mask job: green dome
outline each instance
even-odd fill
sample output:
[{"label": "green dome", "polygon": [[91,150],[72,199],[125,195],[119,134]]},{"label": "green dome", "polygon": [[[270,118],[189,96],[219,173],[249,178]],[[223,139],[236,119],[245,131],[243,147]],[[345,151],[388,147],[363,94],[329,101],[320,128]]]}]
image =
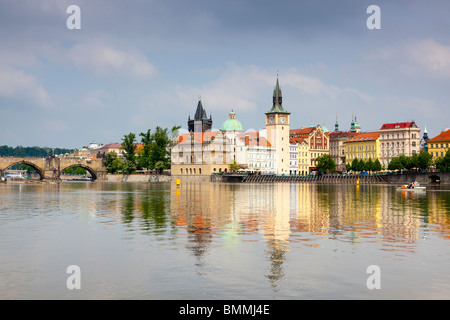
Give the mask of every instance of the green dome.
[{"label": "green dome", "polygon": [[239,120],[238,121],[235,117],[235,114],[232,110],[229,115],[229,119],[228,119],[222,124],[221,131],[244,131],[243,127]]}]

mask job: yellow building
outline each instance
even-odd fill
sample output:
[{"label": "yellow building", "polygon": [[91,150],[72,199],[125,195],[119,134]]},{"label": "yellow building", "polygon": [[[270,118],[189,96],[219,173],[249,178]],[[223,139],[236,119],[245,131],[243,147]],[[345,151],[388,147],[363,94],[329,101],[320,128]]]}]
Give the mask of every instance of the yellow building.
[{"label": "yellow building", "polygon": [[437,159],[436,158],[445,156],[446,152],[450,149],[450,129],[445,130],[447,131],[442,131],[439,135],[429,140],[428,141],[428,152],[433,156],[433,160]]},{"label": "yellow building", "polygon": [[351,163],[355,158],[359,159],[366,161],[370,159],[373,161],[380,158],[380,151],[379,132],[368,132],[366,133],[359,133],[349,139],[345,141],[345,145],[346,163]]},{"label": "yellow building", "polygon": [[299,145],[298,146],[298,154],[297,158],[298,168],[298,175],[307,175],[309,174],[310,162],[310,158],[309,145],[305,139],[301,138],[290,138],[291,143]]},{"label": "yellow building", "polygon": [[[329,153],[329,143],[328,132],[324,132],[319,124],[318,126],[314,127],[303,128],[297,129],[291,129],[289,134],[292,142],[298,140],[299,142],[303,141],[307,144],[299,144],[299,174],[302,175],[302,171],[305,171],[305,174],[309,174],[316,170],[317,162],[317,158],[324,155]],[[307,169],[300,168],[301,163],[302,164],[300,152],[303,152],[304,148],[305,150],[303,158],[306,159],[308,164]]]}]

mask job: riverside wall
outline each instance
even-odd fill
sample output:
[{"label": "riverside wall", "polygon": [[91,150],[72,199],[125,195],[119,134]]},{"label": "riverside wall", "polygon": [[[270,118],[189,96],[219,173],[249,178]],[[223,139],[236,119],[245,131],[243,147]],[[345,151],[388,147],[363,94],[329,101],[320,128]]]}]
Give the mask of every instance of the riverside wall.
[{"label": "riverside wall", "polygon": [[408,173],[379,175],[351,175],[347,176],[337,175],[307,176],[281,176],[259,175],[250,176],[244,175],[175,175],[171,176],[167,175],[156,175],[134,174],[129,175],[117,174],[108,174],[106,181],[111,182],[175,182],[178,178],[180,182],[241,182],[245,183],[272,182],[291,182],[344,184],[349,183],[372,184],[376,183],[387,184],[406,184],[412,181],[416,181],[422,184],[433,184],[437,183],[444,184],[450,184],[450,172]]}]

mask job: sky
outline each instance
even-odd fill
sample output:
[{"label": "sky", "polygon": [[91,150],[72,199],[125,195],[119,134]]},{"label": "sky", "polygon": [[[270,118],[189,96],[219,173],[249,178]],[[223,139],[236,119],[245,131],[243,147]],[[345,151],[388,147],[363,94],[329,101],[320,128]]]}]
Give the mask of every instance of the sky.
[{"label": "sky", "polygon": [[[186,129],[188,117],[194,115],[199,98],[213,121],[213,128],[219,129],[232,109],[246,130],[264,129],[266,112],[272,107],[272,94],[278,76],[283,96],[283,107],[291,113],[290,129],[319,124],[333,130],[337,118],[340,130],[349,130],[353,114],[364,131],[378,131],[384,123],[415,121],[422,131],[425,127],[432,138],[449,126],[450,76],[450,2],[446,0],[344,0],[340,1],[300,0],[129,0],[0,0],[0,145],[80,148],[93,142],[104,144],[119,142],[129,132],[138,134],[157,127],[170,128],[178,124]],[[379,29],[369,29],[366,23],[374,18],[372,11],[366,12],[370,4],[380,7]],[[80,7],[79,20],[74,20],[74,12],[66,10],[72,5]],[[80,29],[67,28],[68,21],[79,21]]]}]

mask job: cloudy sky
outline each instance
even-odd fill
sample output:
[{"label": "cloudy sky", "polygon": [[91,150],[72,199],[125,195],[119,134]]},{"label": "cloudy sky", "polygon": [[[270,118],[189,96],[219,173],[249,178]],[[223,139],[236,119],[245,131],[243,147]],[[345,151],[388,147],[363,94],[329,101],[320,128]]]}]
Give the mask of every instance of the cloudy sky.
[{"label": "cloudy sky", "polygon": [[[144,132],[157,126],[170,127],[177,124],[187,129],[187,118],[194,115],[199,95],[208,113],[213,115],[213,127],[219,128],[232,108],[245,128],[258,130],[264,127],[265,114],[271,107],[273,90],[278,72],[283,96],[283,105],[291,114],[291,129],[320,123],[333,130],[336,117],[342,130],[348,130],[353,113],[364,131],[377,131],[383,123],[414,120],[433,137],[449,126],[450,86],[450,2],[446,0],[415,1],[353,0],[332,1],[292,0],[127,0],[0,0],[0,145],[40,146],[78,148],[93,142],[102,143],[120,142],[124,134]],[[373,3],[381,8],[381,30],[367,29],[367,9]],[[81,9],[80,30],[67,28],[69,5],[76,5]]]}]

